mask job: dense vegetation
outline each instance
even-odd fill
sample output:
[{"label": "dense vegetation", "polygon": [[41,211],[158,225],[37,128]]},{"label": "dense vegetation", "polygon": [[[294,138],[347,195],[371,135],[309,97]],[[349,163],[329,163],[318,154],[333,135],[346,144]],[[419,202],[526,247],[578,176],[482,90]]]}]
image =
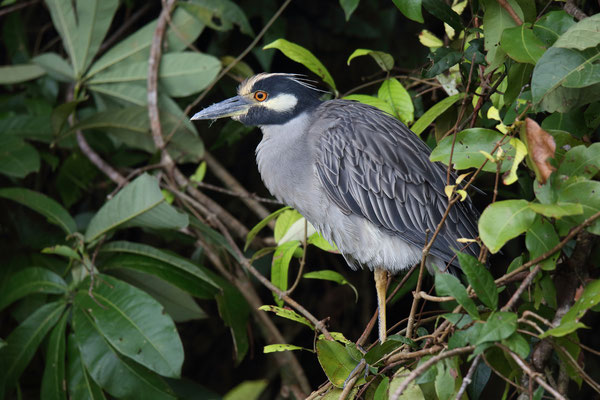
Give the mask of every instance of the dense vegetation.
[{"label": "dense vegetation", "polygon": [[[0,398],[85,399],[212,399],[323,398],[410,399],[591,398],[600,394],[600,345],[598,336],[600,201],[600,15],[593,1],[489,0],[354,0],[326,1],[227,0],[143,1],[129,0],[5,0],[0,3],[2,46],[0,74],[0,217],[2,264],[0,273]],[[447,182],[448,208],[470,194],[481,213],[478,238],[464,238],[457,248],[477,240],[484,246],[479,258],[458,254],[463,275],[423,273],[423,262],[391,281],[388,306],[389,340],[380,345],[373,330],[376,314],[372,276],[368,271],[350,272],[341,256],[297,212],[273,201],[262,185],[253,160],[260,133],[232,121],[191,124],[189,115],[203,107],[232,95],[240,81],[260,71],[305,73],[327,91],[323,98],[343,97],[375,105],[404,122],[433,149],[431,158],[457,170],[458,180]]]}]

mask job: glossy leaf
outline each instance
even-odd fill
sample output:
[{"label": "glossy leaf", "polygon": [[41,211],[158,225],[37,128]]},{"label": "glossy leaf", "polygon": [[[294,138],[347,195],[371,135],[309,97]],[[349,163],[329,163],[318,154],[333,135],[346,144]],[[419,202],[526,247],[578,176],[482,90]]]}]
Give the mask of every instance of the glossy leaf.
[{"label": "glossy leaf", "polygon": [[[335,387],[343,387],[345,381],[358,363],[348,353],[343,345],[335,341],[331,341],[323,339],[317,341],[316,346],[318,360],[329,380]],[[357,384],[364,379],[360,378]]]},{"label": "glossy leaf", "polygon": [[33,172],[37,172],[40,167],[40,157],[38,151],[31,145],[19,138],[9,135],[2,135],[0,138],[0,174],[15,178],[23,178]]},{"label": "glossy leaf", "polygon": [[478,345],[487,342],[493,342],[502,340],[508,338],[516,331],[517,325],[517,316],[515,313],[507,312],[495,312],[490,315],[480,331],[478,336],[473,344]]},{"label": "glossy leaf", "polygon": [[565,322],[582,318],[586,311],[600,303],[600,280],[594,280],[586,285],[581,295],[569,310],[562,318],[561,324]]},{"label": "glossy leaf", "polygon": [[313,329],[315,329],[310,322],[304,317],[298,314],[294,311],[290,309],[283,308],[270,305],[264,305],[260,307],[259,306],[259,310],[273,312],[280,317],[288,319],[294,321],[299,322]]},{"label": "glossy leaf", "polygon": [[357,94],[353,94],[344,97],[343,99],[350,100],[358,101],[365,104],[375,107],[391,115],[394,115],[394,111],[391,105],[385,101],[377,97],[366,95]]},{"label": "glossy leaf", "polygon": [[332,270],[320,270],[318,271],[313,271],[303,274],[303,278],[312,279],[318,279],[332,281],[337,283],[341,285],[349,285],[352,290],[353,290],[355,295],[356,301],[358,300],[358,292],[355,286],[350,283],[344,276],[337,272]]},{"label": "glossy leaf", "polygon": [[272,213],[261,221],[250,230],[247,235],[244,250],[248,250],[247,249],[252,241],[261,230],[268,225],[269,222],[276,218],[281,214],[287,210],[291,210],[291,207],[284,207]]},{"label": "glossy leaf", "polygon": [[582,176],[591,179],[600,171],[600,143],[594,143],[588,147],[583,145],[572,148],[566,154],[558,170],[558,174],[570,177],[575,176]]},{"label": "glossy leaf", "polygon": [[429,56],[433,64],[424,74],[425,78],[432,78],[438,75],[443,73],[455,65],[460,61],[462,57],[461,53],[455,50],[451,49],[447,47],[441,47],[431,54]]},{"label": "glossy leaf", "polygon": [[39,66],[35,64],[25,64],[21,65],[16,65],[0,66],[0,85],[16,84],[24,82],[38,78],[42,76],[46,73],[44,69]]},{"label": "glossy leaf", "polygon": [[367,55],[371,56],[383,71],[390,71],[394,66],[394,58],[390,54],[380,51],[376,51],[368,49],[356,49],[349,57],[346,64],[350,65],[350,63],[354,58]]},{"label": "glossy leaf", "polygon": [[552,46],[561,35],[566,32],[569,28],[575,24],[574,18],[564,11],[560,10],[558,11],[551,11],[540,17],[536,22],[533,27],[534,32],[538,38],[539,38],[544,42],[546,46]]},{"label": "glossy leaf", "polygon": [[323,250],[328,252],[339,253],[339,249],[333,244],[327,241],[319,232],[314,232],[308,239],[308,244],[313,245]]},{"label": "glossy leaf", "polygon": [[448,97],[444,99],[437,103],[424,113],[411,127],[411,129],[415,134],[420,135],[433,121],[447,110],[454,104],[465,97],[464,93],[458,93],[458,94]]},{"label": "glossy leaf", "polygon": [[[489,153],[493,150],[497,143],[505,138],[501,133],[483,128],[470,128],[457,133],[452,156],[452,162],[457,170],[480,167],[486,159],[486,156],[480,152],[483,151]],[[449,162],[453,139],[451,135],[442,140],[432,152],[430,156],[430,161],[439,161],[446,164]],[[513,158],[516,152],[513,146],[507,141],[501,146],[506,158]],[[483,168],[484,171],[492,172],[496,172],[496,165],[488,161]],[[509,162],[503,162],[501,170],[503,172],[510,168]]]},{"label": "glossy leaf", "polygon": [[[297,248],[299,248],[301,243],[298,241],[290,241],[282,244],[277,247],[273,256],[273,259],[271,267],[271,282],[280,289],[284,291],[288,289],[288,275],[289,265],[293,255]],[[275,300],[281,307],[284,303],[275,292],[274,295]]]},{"label": "glossy leaf", "polygon": [[3,375],[0,379],[0,387],[3,382],[7,388],[13,387],[17,383],[20,376],[27,366],[36,352],[40,344],[49,331],[52,329],[60,318],[66,306],[63,301],[55,301],[57,302],[48,303],[40,307],[29,316],[16,328],[11,333],[6,339],[7,345],[2,349],[3,369]]},{"label": "glossy leaf", "polygon": [[535,219],[535,212],[529,207],[529,203],[524,200],[506,200],[494,203],[490,205],[485,209],[480,218],[478,224],[480,236],[483,242],[489,249],[493,253],[498,252],[507,241],[527,231]]},{"label": "glossy leaf", "polygon": [[[566,217],[557,223],[559,227],[559,234],[563,235],[570,227],[569,222],[579,224],[592,215],[600,211],[600,196],[597,195],[600,193],[600,182],[587,180],[583,178],[574,177],[570,179],[561,186],[558,195],[558,202],[579,203],[583,209],[583,214]],[[593,234],[600,234],[600,221],[597,220],[586,229]]]},{"label": "glossy leaf", "polygon": [[502,34],[500,43],[503,50],[513,59],[518,62],[523,63],[535,64],[539,60],[546,50],[544,43],[536,36],[531,28],[531,24],[522,24],[521,26],[506,29]]},{"label": "glossy leaf", "polygon": [[560,218],[565,216],[578,215],[583,213],[583,208],[580,204],[574,203],[570,203],[562,202],[564,203],[546,204],[534,203],[530,203],[529,206],[532,210],[541,215],[551,218]]},{"label": "glossy leaf", "polygon": [[287,351],[303,350],[307,350],[310,351],[310,350],[302,347],[290,344],[271,344],[273,345],[268,345],[263,347],[263,353],[269,353]]},{"label": "glossy leaf", "polygon": [[600,14],[594,14],[580,21],[572,26],[558,38],[553,47],[572,48],[583,50],[600,44]]},{"label": "glossy leaf", "polygon": [[93,316],[87,311],[76,305],[73,314],[73,327],[78,348],[84,365],[90,376],[105,390],[116,398],[127,398],[132,399],[137,398],[175,400],[175,396],[171,389],[162,378],[117,352],[109,343],[106,337],[96,324]]},{"label": "glossy leaf", "polygon": [[557,327],[548,330],[539,336],[541,340],[542,339],[550,336],[557,337],[562,337],[567,335],[581,328],[586,328],[588,327],[584,324],[575,320],[568,320],[560,323]]},{"label": "glossy leaf", "polygon": [[475,304],[471,298],[469,297],[465,288],[455,276],[447,273],[436,273],[435,278],[435,282],[436,292],[441,296],[453,296],[459,304],[466,310],[473,319],[479,319],[479,313]]},{"label": "glossy leaf", "polygon": [[164,376],[171,377],[180,377],[183,360],[183,347],[174,324],[170,317],[164,314],[162,306],[146,293],[126,283],[106,275],[101,275],[98,280],[100,284],[92,291],[93,300],[88,293],[89,280],[83,281],[83,287],[77,293],[74,301],[77,307],[85,311],[93,321],[98,330],[106,340],[122,354]]},{"label": "glossy leaf", "polygon": [[24,188],[12,187],[14,188],[0,188],[0,197],[12,200],[21,204],[45,216],[49,222],[59,226],[66,234],[71,234],[77,231],[76,224],[74,220],[69,214],[59,203],[43,194]]},{"label": "glossy leaf", "polygon": [[67,348],[67,357],[68,361],[67,368],[67,377],[69,398],[74,399],[105,400],[105,397],[101,389],[98,385],[89,375],[84,364],[76,342],[75,336],[72,332],[68,337]]},{"label": "glossy leaf", "polygon": [[[551,222],[544,218],[538,215],[527,231],[525,240],[526,246],[530,254],[530,259],[534,259],[549,251],[559,243],[559,238]],[[539,263],[542,269],[547,270],[554,270],[556,267],[556,262],[561,252],[557,252]]]},{"label": "glossy leaf", "polygon": [[383,82],[378,91],[378,98],[387,102],[392,108],[394,116],[399,119],[405,124],[409,125],[414,119],[414,108],[411,97],[404,87],[400,83],[396,78],[389,78]]},{"label": "glossy leaf", "polygon": [[283,39],[278,39],[263,47],[263,50],[270,49],[277,49],[283,52],[288,58],[301,64],[317,75],[335,91],[337,90],[335,83],[331,75],[324,65],[308,50],[301,46]]},{"label": "glossy leaf", "polygon": [[96,213],[90,222],[86,231],[85,238],[87,242],[95,240],[114,229],[135,226],[146,227],[156,229],[179,229],[188,225],[188,218],[186,214],[179,213],[171,206],[165,203],[165,199],[161,192],[156,179],[147,174],[143,174],[121,190]]},{"label": "glossy leaf", "polygon": [[422,6],[431,14],[437,18],[451,26],[455,31],[461,31],[463,28],[461,20],[459,15],[453,10],[442,0],[422,0]]},{"label": "glossy leaf", "polygon": [[46,354],[46,361],[41,388],[41,400],[54,400],[67,399],[67,393],[65,383],[65,371],[66,337],[65,333],[67,323],[68,313],[64,313],[60,320],[53,329],[48,340],[48,346]]},{"label": "glossy leaf", "polygon": [[[307,223],[300,213],[295,210],[291,209],[287,209],[278,216],[275,224],[274,233],[274,240],[279,244],[283,243],[282,239],[288,232],[295,222],[301,219],[306,223]],[[304,227],[302,227],[302,236],[304,236]],[[299,240],[304,240],[304,238],[300,238]]]},{"label": "glossy leaf", "polygon": [[469,283],[482,302],[491,309],[494,310],[498,308],[498,292],[492,276],[485,266],[474,257],[465,253],[460,252],[456,252],[462,270],[465,274]]},{"label": "glossy leaf", "polygon": [[29,267],[17,271],[11,275],[6,284],[3,291],[0,295],[0,310],[20,299],[28,295],[37,293],[58,294],[67,293],[67,286],[64,280],[58,275],[47,268],[33,267]]},{"label": "glossy leaf", "polygon": [[101,269],[124,269],[135,270],[151,274],[160,278],[199,298],[207,299],[211,298],[219,292],[220,286],[209,277],[209,272],[206,268],[192,263],[186,259],[145,244],[122,241],[114,241],[103,245],[100,250],[100,254],[114,253],[119,255],[111,258],[101,265]]},{"label": "glossy leaf", "polygon": [[396,7],[401,11],[403,15],[412,20],[421,23],[425,22],[424,21],[422,14],[421,6],[422,0],[392,0]]}]

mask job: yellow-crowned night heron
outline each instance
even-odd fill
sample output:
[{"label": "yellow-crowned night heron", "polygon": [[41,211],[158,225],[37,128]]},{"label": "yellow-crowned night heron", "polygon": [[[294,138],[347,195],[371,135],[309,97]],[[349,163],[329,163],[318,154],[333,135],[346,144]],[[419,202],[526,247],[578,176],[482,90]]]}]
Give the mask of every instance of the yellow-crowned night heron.
[{"label": "yellow-crowned night heron", "polygon": [[[386,336],[385,309],[385,294],[388,272],[398,272],[419,262],[426,240],[435,230],[447,207],[448,199],[444,191],[446,184],[446,166],[429,161],[430,148],[398,120],[376,108],[358,102],[343,100],[320,101],[320,91],[300,75],[279,73],[263,73],[249,78],[239,86],[237,96],[213,105],[195,114],[193,120],[230,117],[247,125],[260,126],[264,136],[256,150],[258,167],[265,185],[276,198],[298,210],[328,240],[335,243],[353,269],[366,266],[375,273],[379,313],[379,335],[382,343]],[[475,238],[477,213],[468,199],[455,204],[431,249],[427,264],[429,271],[434,266],[444,270],[448,266],[459,267],[453,250],[464,247],[456,240],[460,238]],[[476,256],[480,248],[474,243],[462,251]]]}]

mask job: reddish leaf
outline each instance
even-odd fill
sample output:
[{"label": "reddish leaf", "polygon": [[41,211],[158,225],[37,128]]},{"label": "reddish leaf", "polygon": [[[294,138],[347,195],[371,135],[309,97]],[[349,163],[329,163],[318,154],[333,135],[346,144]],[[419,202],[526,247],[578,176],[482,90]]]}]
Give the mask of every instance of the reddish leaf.
[{"label": "reddish leaf", "polygon": [[540,127],[534,120],[527,118],[526,123],[527,140],[531,159],[535,165],[536,175],[540,183],[544,184],[552,172],[556,170],[548,161],[548,159],[554,157],[556,146],[554,139],[551,135]]}]

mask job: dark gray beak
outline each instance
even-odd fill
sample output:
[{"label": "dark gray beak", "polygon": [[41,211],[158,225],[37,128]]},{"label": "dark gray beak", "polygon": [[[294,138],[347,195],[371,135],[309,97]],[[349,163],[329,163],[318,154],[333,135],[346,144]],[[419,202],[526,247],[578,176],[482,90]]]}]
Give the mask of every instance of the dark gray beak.
[{"label": "dark gray beak", "polygon": [[202,120],[217,119],[227,117],[236,117],[247,113],[252,104],[245,98],[241,96],[237,96],[212,105],[195,114],[190,120]]}]

